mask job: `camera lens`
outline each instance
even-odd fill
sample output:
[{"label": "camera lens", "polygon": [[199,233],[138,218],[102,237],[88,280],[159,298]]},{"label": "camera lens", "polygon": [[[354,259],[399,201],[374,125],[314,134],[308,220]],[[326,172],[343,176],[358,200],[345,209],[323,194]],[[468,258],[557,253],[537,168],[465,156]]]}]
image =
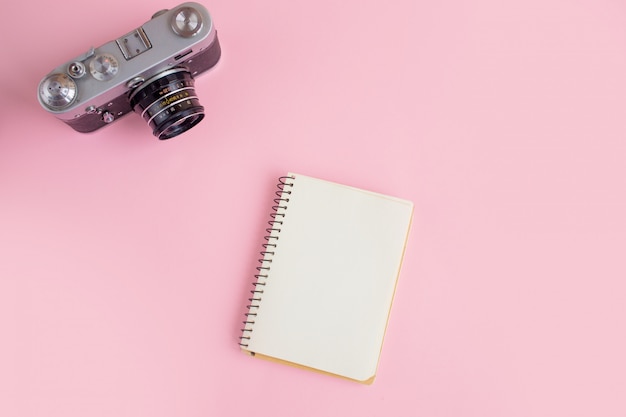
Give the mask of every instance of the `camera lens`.
[{"label": "camera lens", "polygon": [[194,89],[194,82],[190,72],[183,68],[175,68],[165,71],[147,80],[130,94],[130,104],[134,111],[140,114],[153,130],[153,134],[160,139],[168,139],[176,136],[188,130],[200,122],[204,117],[204,109],[201,105]]}]

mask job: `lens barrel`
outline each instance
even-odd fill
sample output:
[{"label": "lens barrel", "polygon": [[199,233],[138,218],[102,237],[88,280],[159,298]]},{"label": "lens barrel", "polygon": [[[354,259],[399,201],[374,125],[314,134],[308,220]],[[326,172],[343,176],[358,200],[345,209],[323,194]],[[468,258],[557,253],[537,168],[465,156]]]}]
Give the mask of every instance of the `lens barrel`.
[{"label": "lens barrel", "polygon": [[162,72],[148,80],[132,91],[129,97],[131,106],[135,112],[140,114],[153,130],[153,134],[160,139],[168,139],[176,136],[188,130],[200,122],[204,117],[204,109],[201,105],[194,89],[194,81],[190,72],[183,68],[174,68]]}]

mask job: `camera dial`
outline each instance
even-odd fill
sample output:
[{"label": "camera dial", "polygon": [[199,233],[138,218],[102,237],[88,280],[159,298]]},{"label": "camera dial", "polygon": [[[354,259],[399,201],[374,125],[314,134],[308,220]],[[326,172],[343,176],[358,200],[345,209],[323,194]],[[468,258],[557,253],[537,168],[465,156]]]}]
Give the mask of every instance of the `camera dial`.
[{"label": "camera dial", "polygon": [[119,63],[113,55],[107,54],[103,54],[95,56],[91,61],[89,65],[90,71],[92,75],[96,80],[103,81],[107,81],[113,78],[117,74],[119,67]]},{"label": "camera dial", "polygon": [[194,36],[201,30],[203,22],[201,14],[195,9],[191,7],[182,7],[176,11],[171,20],[171,26],[175,33],[182,37],[187,38]]},{"label": "camera dial", "polygon": [[61,73],[54,73],[45,78],[40,84],[39,91],[39,96],[44,104],[51,109],[61,109],[67,107],[73,103],[77,94],[77,87],[75,82],[67,74]]}]

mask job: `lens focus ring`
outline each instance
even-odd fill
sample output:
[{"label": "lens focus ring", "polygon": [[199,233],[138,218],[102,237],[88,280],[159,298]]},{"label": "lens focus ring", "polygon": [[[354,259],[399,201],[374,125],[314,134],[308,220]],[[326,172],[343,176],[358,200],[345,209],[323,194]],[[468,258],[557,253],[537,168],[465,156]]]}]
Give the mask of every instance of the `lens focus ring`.
[{"label": "lens focus ring", "polygon": [[176,68],[161,73],[144,83],[130,94],[130,103],[135,112],[139,113],[151,127],[154,135],[160,139],[169,139],[182,133],[199,123],[204,117],[204,111],[195,92],[193,79],[188,71],[182,68]]}]

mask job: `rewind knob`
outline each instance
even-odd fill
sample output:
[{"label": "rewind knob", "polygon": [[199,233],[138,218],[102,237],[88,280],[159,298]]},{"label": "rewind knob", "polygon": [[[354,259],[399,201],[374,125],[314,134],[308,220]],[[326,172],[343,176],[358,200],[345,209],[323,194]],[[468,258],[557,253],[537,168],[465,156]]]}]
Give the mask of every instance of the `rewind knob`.
[{"label": "rewind knob", "polygon": [[174,12],[171,19],[171,26],[175,33],[182,37],[188,38],[194,36],[201,30],[203,23],[202,16],[195,8],[185,6],[187,7],[182,7]]}]

